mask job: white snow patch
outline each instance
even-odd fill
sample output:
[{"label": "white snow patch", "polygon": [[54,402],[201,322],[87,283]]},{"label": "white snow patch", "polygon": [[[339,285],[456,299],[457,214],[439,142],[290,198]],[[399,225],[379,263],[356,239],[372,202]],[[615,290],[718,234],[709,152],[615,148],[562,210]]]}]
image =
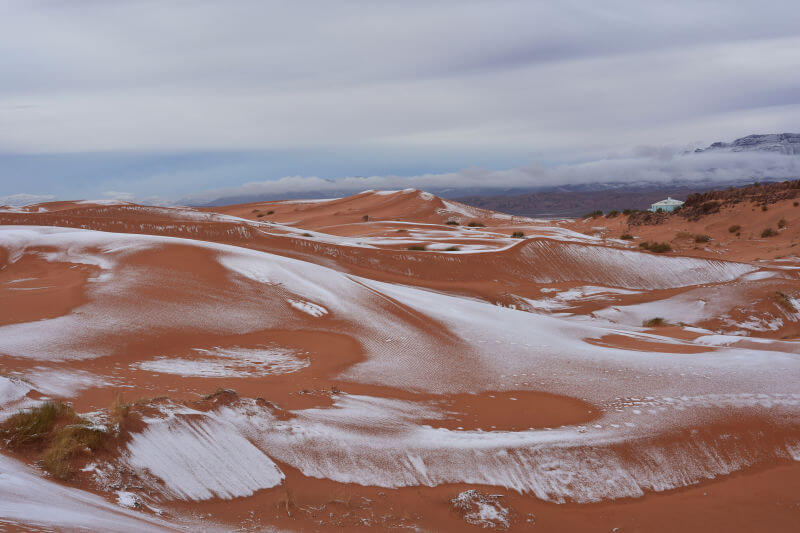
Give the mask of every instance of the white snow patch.
[{"label": "white snow patch", "polygon": [[180,529],[165,522],[117,506],[93,494],[59,484],[42,477],[40,474],[16,460],[0,455],[0,523],[18,525],[33,529],[33,525],[61,530],[79,530],[129,532],[137,533]]},{"label": "white snow patch", "polygon": [[266,347],[250,349],[236,347],[223,349],[218,347],[213,349],[193,349],[200,356],[196,358],[179,358],[162,356],[152,360],[135,363],[132,367],[152,372],[180,375],[186,377],[230,377],[237,378],[294,373],[310,365],[309,358],[301,359],[291,350],[275,347]]},{"label": "white snow patch", "polygon": [[141,507],[141,502],[138,496],[134,493],[126,491],[117,491],[117,501],[118,505],[128,508],[137,508]]},{"label": "white snow patch", "polygon": [[285,476],[274,463],[245,438],[230,424],[216,419],[186,420],[173,418],[152,423],[142,433],[134,434],[128,446],[128,461],[132,467],[146,470],[165,482],[167,495],[188,500],[204,500],[216,497],[224,499],[248,496],[260,489],[269,488],[280,484]]},{"label": "white snow patch", "polygon": [[320,305],[311,302],[299,300],[292,299],[288,299],[288,301],[292,307],[310,315],[314,317],[321,317],[328,314],[327,309]]}]

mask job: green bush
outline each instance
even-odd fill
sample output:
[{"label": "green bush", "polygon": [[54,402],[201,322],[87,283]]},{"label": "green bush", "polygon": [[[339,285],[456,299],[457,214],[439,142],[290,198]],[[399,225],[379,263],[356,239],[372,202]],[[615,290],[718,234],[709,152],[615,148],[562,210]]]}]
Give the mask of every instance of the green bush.
[{"label": "green bush", "polygon": [[627,234],[627,233],[620,236],[620,239],[625,240],[631,240],[634,238],[631,234]]},{"label": "green bush", "polygon": [[656,317],[651,319],[643,321],[642,325],[645,327],[658,327],[667,325],[667,323],[662,317]]},{"label": "green bush", "polygon": [[733,225],[728,228],[728,231],[731,233],[738,233],[741,228],[741,226],[737,224],[738,225]]},{"label": "green bush", "polygon": [[606,216],[608,218],[613,218],[618,216],[619,215],[619,211],[615,210],[611,210]]},{"label": "green bush", "polygon": [[514,231],[511,236],[514,238],[524,238],[525,234],[521,231]]},{"label": "green bush", "polygon": [[762,238],[766,238],[771,237],[777,235],[777,233],[774,229],[770,228],[767,228],[762,231],[761,236]]},{"label": "green bush", "polygon": [[448,225],[458,226],[459,224],[459,222],[455,220],[449,220],[445,223]]},{"label": "green bush", "polygon": [[485,227],[485,224],[475,221],[473,221],[467,224],[470,227]]}]

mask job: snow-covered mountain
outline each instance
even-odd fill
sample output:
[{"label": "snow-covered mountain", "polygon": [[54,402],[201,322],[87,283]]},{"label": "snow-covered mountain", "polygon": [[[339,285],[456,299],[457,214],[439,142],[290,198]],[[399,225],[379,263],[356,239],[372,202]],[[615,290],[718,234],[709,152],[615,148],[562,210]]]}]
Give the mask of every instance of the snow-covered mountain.
[{"label": "snow-covered mountain", "polygon": [[781,133],[779,134],[758,134],[750,135],[737,139],[730,143],[718,142],[713,143],[709,147],[695,150],[696,153],[712,151],[728,151],[733,152],[756,151],[776,152],[788,155],[800,155],[800,134],[796,133]]}]

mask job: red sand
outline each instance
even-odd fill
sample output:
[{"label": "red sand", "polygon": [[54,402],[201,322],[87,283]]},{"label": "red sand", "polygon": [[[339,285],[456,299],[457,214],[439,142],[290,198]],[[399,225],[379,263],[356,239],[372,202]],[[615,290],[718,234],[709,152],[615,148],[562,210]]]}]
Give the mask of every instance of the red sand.
[{"label": "red sand", "polygon": [[[454,388],[495,370],[469,360],[470,349],[501,358],[501,340],[488,339],[486,346],[470,346],[438,318],[376,291],[354,277],[417,287],[540,314],[569,315],[576,325],[604,309],[657,302],[697,288],[723,286],[732,297],[721,314],[662,327],[616,326],[582,339],[585,346],[604,350],[603,357],[619,352],[684,357],[716,354],[724,344],[698,342],[706,335],[737,333],[753,349],[783,353],[800,332],[800,316],[791,299],[800,292],[793,262],[762,264],[755,259],[787,258],[800,235],[800,210],[787,201],[762,212],[745,203],[693,223],[676,218],[657,226],[627,227],[625,217],[546,223],[508,217],[453,204],[414,190],[387,194],[364,193],[347,198],[317,202],[266,202],[200,210],[96,205],[67,202],[41,204],[48,211],[0,212],[1,229],[20,225],[91,229],[106,232],[157,235],[226,244],[302,260],[346,274],[369,295],[371,309],[439,348],[433,353],[416,353],[404,341],[379,339],[400,357],[416,357],[418,368],[443,366],[438,375],[452,378]],[[103,293],[99,267],[46,255],[56,249],[30,247],[20,256],[0,245],[0,326],[85,314],[87,305],[141,314],[145,329],[125,322],[83,348],[108,354],[86,359],[44,360],[0,352],[0,376],[25,377],[53,371],[101,377],[102,381],[78,387],[63,395],[81,413],[107,408],[120,392],[131,402],[134,420],[104,460],[118,462],[130,437],[149,426],[140,416],[160,416],[158,396],[205,413],[255,397],[282,422],[304,424],[306,415],[320,409],[334,411],[342,398],[385,398],[414,408],[402,423],[411,427],[486,434],[608,425],[603,417],[615,409],[586,400],[596,383],[581,383],[586,393],[553,392],[562,377],[536,374],[538,367],[507,371],[521,387],[438,394],[412,386],[394,386],[346,377],[366,363],[376,339],[343,311],[333,308],[317,315],[285,303],[300,298],[282,283],[261,282],[235,275],[218,260],[222,252],[178,240],[124,253],[99,251],[114,258],[113,278],[126,284]],[[305,475],[294,465],[274,459],[286,478],[280,485],[230,500],[186,501],[157,494],[158,484],[140,489],[140,495],[164,509],[168,520],[200,515],[227,528],[259,529],[267,526],[305,530],[379,529],[405,527],[433,530],[479,529],[454,510],[449,500],[469,488],[500,495],[511,511],[510,530],[575,531],[792,531],[798,522],[799,466],[785,455],[781,461],[765,456],[750,467],[669,490],[646,490],[641,498],[608,498],[596,503],[554,503],[500,486],[460,483],[392,487],[368,486]],[[629,250],[632,245],[607,239],[580,241],[550,233],[529,239],[508,239],[513,231],[536,235],[538,225],[556,233],[564,228],[610,238],[631,232],[639,240],[669,241],[677,251],[667,254],[749,262],[778,276],[594,293],[584,287],[621,288],[619,273],[596,266],[605,250]],[[223,347],[252,350],[278,346],[308,361],[307,366],[288,373],[234,375],[184,375],[147,369],[146,363],[166,359],[188,360],[191,369],[209,363],[204,351]],[[115,499],[114,491],[81,473],[65,483]],[[232,332],[221,318],[234,311],[266,325]],[[776,418],[763,413],[763,418],[743,418],[723,431],[746,432]],[[646,446],[689,442],[691,433],[668,430]],[[341,428],[380,435],[382,430],[372,421],[343,421]],[[694,425],[716,432],[717,416],[698,409]],[[776,237],[760,239],[760,230],[784,218],[789,224]],[[226,401],[199,398],[218,389],[233,389],[237,394]],[[583,360],[568,358],[562,362],[564,375],[583,371]],[[195,325],[154,318],[175,308]],[[793,434],[797,407],[787,407],[791,415],[781,414],[787,436]],[[442,250],[409,251],[406,239]],[[738,238],[727,232],[731,223],[747,219]],[[712,242],[698,245],[686,235],[710,234]],[[444,246],[472,247],[478,252],[444,251]],[[725,382],[722,374],[710,378],[715,391]],[[623,455],[638,444],[614,444]],[[32,378],[31,399],[43,395]],[[554,296],[584,290],[572,300]],[[416,408],[432,410],[437,416],[422,415]],[[38,458],[32,453],[22,456],[31,464]],[[80,467],[93,458],[76,460]]]}]

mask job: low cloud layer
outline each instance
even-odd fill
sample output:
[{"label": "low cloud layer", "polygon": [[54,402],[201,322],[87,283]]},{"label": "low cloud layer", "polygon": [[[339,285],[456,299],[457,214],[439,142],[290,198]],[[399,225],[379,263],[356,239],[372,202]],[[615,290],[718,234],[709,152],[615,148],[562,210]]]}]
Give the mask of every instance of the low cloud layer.
[{"label": "low cloud layer", "polygon": [[451,189],[455,191],[466,189],[534,188],[597,183],[671,183],[675,182],[698,183],[724,183],[746,180],[779,180],[800,178],[800,157],[766,152],[721,152],[677,154],[666,149],[634,149],[635,155],[553,167],[549,168],[537,165],[495,171],[478,168],[465,169],[458,172],[419,175],[407,177],[391,176],[349,177],[338,179],[326,179],[317,177],[288,176],[277,180],[246,183],[240,186],[213,190],[189,195],[180,201],[184,203],[207,203],[221,198],[274,197],[345,191],[355,192],[367,189],[393,189],[414,188],[439,191]]},{"label": "low cloud layer", "polygon": [[51,201],[55,199],[55,195],[44,195],[25,193],[19,193],[10,195],[0,196],[0,205],[11,206],[15,207]]}]

